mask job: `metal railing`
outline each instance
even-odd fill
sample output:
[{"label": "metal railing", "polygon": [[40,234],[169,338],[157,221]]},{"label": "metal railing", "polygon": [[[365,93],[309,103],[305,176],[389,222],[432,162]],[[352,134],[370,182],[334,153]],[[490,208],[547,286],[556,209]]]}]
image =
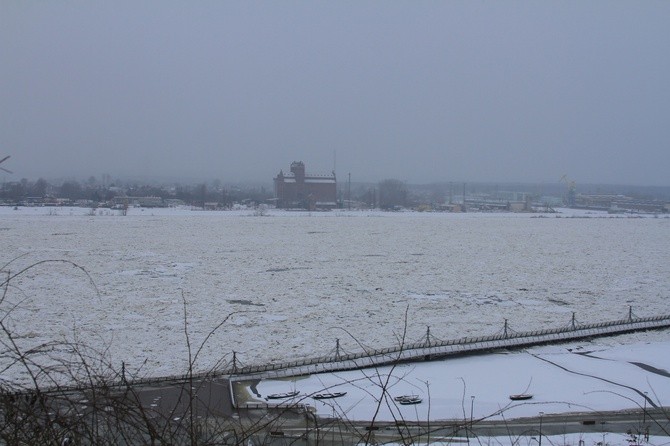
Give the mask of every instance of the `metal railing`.
[{"label": "metal railing", "polygon": [[419,359],[434,359],[450,356],[504,348],[529,346],[554,342],[560,342],[591,337],[619,334],[641,330],[670,327],[670,315],[641,318],[629,318],[621,320],[577,325],[524,332],[518,332],[470,338],[466,337],[452,340],[412,343],[389,348],[373,349],[355,353],[334,356],[311,358],[280,363],[242,367],[220,373],[230,375],[232,380],[242,379],[299,375],[331,371],[341,371],[365,367],[385,365]]},{"label": "metal railing", "polygon": [[[223,378],[235,381],[239,380],[294,376],[325,372],[341,371],[392,364],[420,359],[436,359],[452,356],[506,348],[515,348],[601,336],[620,334],[636,331],[670,327],[670,314],[650,317],[640,318],[630,316],[626,319],[588,324],[574,324],[570,326],[523,332],[516,332],[476,337],[467,337],[443,341],[426,341],[378,349],[369,349],[360,352],[302,359],[284,362],[241,367],[234,363],[229,368],[191,374],[133,379],[111,379],[105,385],[111,388],[122,388],[146,385],[177,385],[199,380]],[[42,393],[57,392],[70,392],[86,391],[86,386],[60,386],[53,389],[41,389]]]}]

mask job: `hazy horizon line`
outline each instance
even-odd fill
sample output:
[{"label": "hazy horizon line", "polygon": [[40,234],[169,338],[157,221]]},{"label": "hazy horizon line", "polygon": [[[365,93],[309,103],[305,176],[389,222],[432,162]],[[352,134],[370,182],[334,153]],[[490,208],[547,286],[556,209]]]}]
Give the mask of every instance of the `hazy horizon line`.
[{"label": "hazy horizon line", "polygon": [[[273,186],[273,178],[265,180],[252,179],[240,180],[224,180],[220,178],[213,178],[185,176],[158,176],[110,175],[109,185],[116,183],[133,183],[161,185],[176,184],[192,185],[206,183],[219,183],[223,185],[242,185]],[[564,181],[543,180],[539,181],[517,180],[448,180],[426,181],[422,182],[405,180],[391,176],[378,180],[352,180],[351,185],[375,185],[387,180],[397,180],[409,186],[429,186],[466,185],[501,186],[505,185],[516,186],[541,186],[569,187]],[[24,179],[31,182],[43,179],[49,183],[61,184],[67,182],[75,181],[79,183],[88,183],[91,178],[95,178],[95,184],[103,183],[102,175],[66,175],[50,177],[39,176],[35,178],[23,176],[19,179],[8,179],[6,175],[15,175],[16,171],[11,174],[6,174],[0,177],[2,183],[20,182]],[[670,185],[596,182],[575,182],[576,187],[629,187],[645,189],[670,189]],[[341,179],[336,176],[338,185],[344,185],[348,184],[348,179]]]}]

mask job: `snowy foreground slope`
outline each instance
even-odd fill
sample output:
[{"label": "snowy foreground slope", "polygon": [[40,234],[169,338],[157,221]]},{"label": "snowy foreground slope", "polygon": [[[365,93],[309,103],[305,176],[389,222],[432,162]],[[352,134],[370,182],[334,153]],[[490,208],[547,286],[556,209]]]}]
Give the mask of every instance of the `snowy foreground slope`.
[{"label": "snowy foreground slope", "polygon": [[[100,210],[93,216],[79,208],[0,208],[3,271],[17,272],[48,259],[12,279],[0,309],[21,348],[27,349],[48,341],[75,341],[98,347],[117,371],[124,362],[128,373],[136,377],[185,373],[188,361],[184,324],[186,320],[191,345],[199,346],[212,329],[233,314],[208,340],[195,365],[198,371],[229,364],[234,350],[243,366],[332,353],[339,338],[342,351],[359,351],[361,346],[384,347],[395,345],[407,319],[407,342],[420,341],[430,325],[431,337],[443,339],[500,333],[507,318],[510,329],[519,331],[568,325],[574,311],[579,323],[625,318],[630,305],[637,316],[669,314],[668,295],[670,280],[670,218],[608,218],[607,214],[561,214],[538,218],[530,214],[448,214],[337,212],[317,214],[270,211],[266,216],[254,216],[252,211],[226,212],[132,209],[126,217]],[[613,343],[668,342],[668,331],[618,337]],[[2,374],[5,382],[22,377],[21,368],[11,367]],[[524,390],[526,379],[504,393]]]}]

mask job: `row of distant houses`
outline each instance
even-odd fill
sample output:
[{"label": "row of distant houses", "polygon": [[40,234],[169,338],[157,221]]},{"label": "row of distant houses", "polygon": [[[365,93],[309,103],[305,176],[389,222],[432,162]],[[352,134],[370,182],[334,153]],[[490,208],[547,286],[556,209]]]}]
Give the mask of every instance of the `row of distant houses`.
[{"label": "row of distant houses", "polygon": [[[325,174],[307,173],[303,161],[295,161],[291,163],[289,172],[280,171],[274,179],[274,197],[271,201],[277,209],[330,210],[353,202],[345,200],[338,203],[337,195],[337,181],[335,173]],[[478,211],[482,212],[495,211],[530,212],[540,208],[550,209],[554,206],[560,206],[561,198],[549,197],[537,197],[523,192],[503,192],[496,190],[495,194],[488,193],[472,194],[466,197],[464,188],[462,201],[452,202],[450,191],[448,203],[432,202],[413,207],[414,209],[450,212]],[[604,194],[575,194],[572,207],[578,208],[604,210],[613,213],[670,213],[670,204],[666,201],[633,199],[624,195]],[[90,207],[102,206],[122,209],[134,206],[147,207],[167,207],[184,205],[184,201],[175,198],[170,199],[153,196],[128,196],[120,189],[119,194],[105,203],[88,200],[72,200],[50,197],[30,197],[22,199],[17,205],[38,206],[50,205],[54,206],[71,205]],[[219,201],[201,202],[197,205],[205,209],[220,209],[222,205]],[[17,201],[10,201],[0,205],[16,205]],[[372,202],[365,202],[370,206],[374,206],[375,198],[371,198]],[[240,201],[243,206],[250,199]]]},{"label": "row of distant houses", "polygon": [[[284,209],[329,210],[337,207],[337,184],[335,172],[328,174],[320,174],[306,173],[305,164],[301,161],[297,161],[290,164],[290,172],[280,171],[274,179],[274,203],[277,208]],[[127,196],[123,193],[114,197],[104,205],[114,208],[126,208],[130,206],[151,207],[165,207],[185,204],[180,200],[171,200],[153,196],[133,197]],[[101,204],[90,200],[73,200],[49,197],[29,197],[21,201],[19,205],[38,206],[48,205],[61,206],[67,204],[87,207],[100,205]],[[217,202],[205,202],[202,206],[206,209],[217,209],[221,205]]]}]

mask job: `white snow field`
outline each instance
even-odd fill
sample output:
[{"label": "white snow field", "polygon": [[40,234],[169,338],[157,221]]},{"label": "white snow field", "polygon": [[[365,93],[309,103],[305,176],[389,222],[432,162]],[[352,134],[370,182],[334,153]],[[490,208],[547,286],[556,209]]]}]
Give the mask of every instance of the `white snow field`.
[{"label": "white snow field", "polygon": [[[474,214],[343,212],[315,213],[268,211],[266,216],[255,216],[253,210],[213,212],[166,209],[131,209],[126,217],[109,210],[90,211],[78,208],[20,208],[0,207],[1,270],[13,274],[35,265],[11,280],[0,309],[19,346],[25,350],[48,341],[75,341],[98,347],[118,370],[123,362],[129,375],[139,377],[186,373],[188,360],[185,321],[194,353],[206,336],[232,312],[232,316],[211,336],[197,358],[196,370],[205,371],[217,365],[228,366],[234,350],[242,366],[331,354],[338,338],[343,352],[361,351],[361,345],[380,348],[397,345],[407,318],[406,342],[416,342],[424,338],[428,326],[434,340],[500,333],[507,318],[511,329],[519,331],[566,326],[575,311],[577,322],[592,322],[626,318],[631,305],[636,316],[667,314],[670,277],[670,218],[613,218],[601,213],[568,211],[542,219],[533,214]],[[668,330],[619,336],[611,343],[670,342]],[[21,380],[23,371],[15,365],[3,372],[2,381]],[[508,392],[524,390],[525,379]],[[475,373],[462,369],[463,378]]]}]

